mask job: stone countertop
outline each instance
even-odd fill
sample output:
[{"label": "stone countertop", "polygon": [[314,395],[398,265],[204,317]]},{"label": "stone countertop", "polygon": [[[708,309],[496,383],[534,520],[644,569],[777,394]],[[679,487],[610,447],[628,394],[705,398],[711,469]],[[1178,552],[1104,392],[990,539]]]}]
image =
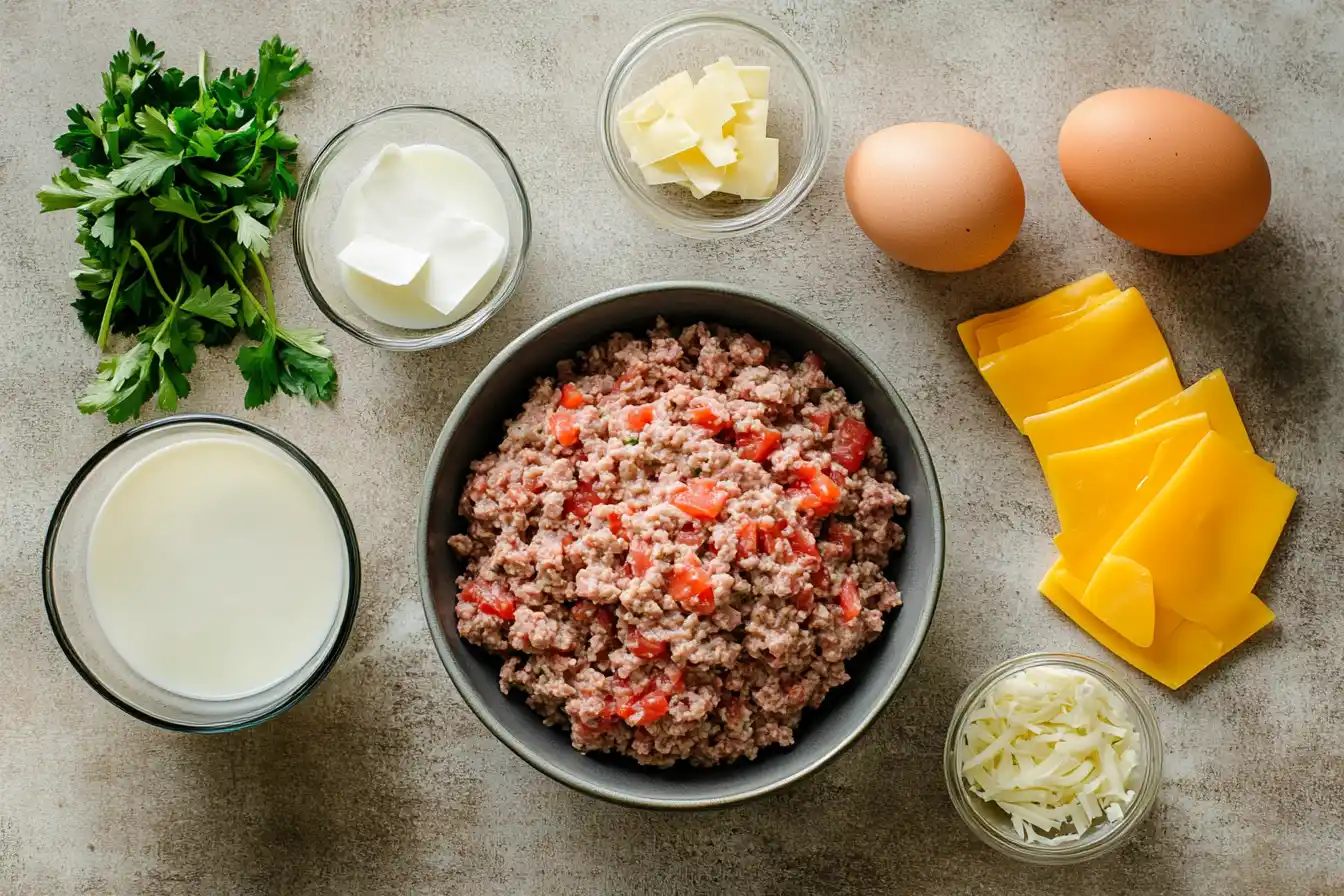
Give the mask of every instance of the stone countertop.
[{"label": "stone countertop", "polygon": [[[817,61],[835,106],[833,149],[821,183],[797,212],[765,233],[711,245],[660,232],[622,203],[595,153],[595,100],[607,65],[634,31],[680,3],[630,0],[543,3],[340,0],[60,3],[53,0],[0,0],[0,45],[6,68],[0,148],[0,301],[3,487],[0,552],[0,892],[7,894],[621,893],[1258,894],[1344,894],[1344,748],[1336,733],[1344,708],[1344,613],[1337,598],[1344,575],[1344,262],[1339,184],[1344,181],[1344,8],[1335,0],[1260,2],[842,2],[782,0],[764,7]],[[907,682],[871,732],[833,765],[784,793],[725,812],[655,815],[601,804],[549,781],[501,746],[460,701],[432,649],[419,602],[412,550],[418,493],[430,448],[455,400],[488,359],[533,321],[578,298],[633,281],[686,277],[722,280],[765,290],[831,322],[879,362],[921,422],[942,478],[950,547],[941,602],[928,642]],[[306,166],[320,143],[350,119],[393,102],[446,104],[484,123],[510,149],[533,198],[536,241],[521,289],[502,314],[464,345],[414,356],[373,350],[329,326],[305,295],[284,233],[271,266],[285,321],[326,327],[340,363],[342,397],[331,409],[281,400],[244,416],[282,432],[314,456],[343,493],[360,535],[366,584],[352,641],[330,678],[299,708],[250,732],[214,737],[173,735],[133,721],[95,695],[62,657],[43,616],[38,574],[42,535],[57,496],[80,464],[117,430],[73,407],[97,357],[67,306],[76,254],[71,215],[38,216],[33,193],[61,164],[50,144],[69,104],[98,98],[98,75],[135,25],[188,69],[205,46],[215,65],[248,65],[260,41],[275,32],[305,50],[316,70],[285,112]],[[954,816],[940,775],[943,738],[954,700],[979,669],[1025,651],[1062,648],[1109,656],[1035,593],[1051,557],[1054,515],[1036,463],[963,354],[953,325],[1103,268],[1145,292],[1187,381],[1224,367],[1258,446],[1302,495],[1260,590],[1280,621],[1176,695],[1133,674],[1157,710],[1167,742],[1167,775],[1159,806],[1135,844],[1089,866],[1047,871],[1016,865],[979,844]],[[1176,259],[1143,252],[1111,238],[1070,196],[1055,164],[1054,135],[1073,104],[1103,88],[1142,83],[1187,90],[1230,112],[1261,144],[1276,179],[1268,222],[1243,245],[1210,258]],[[956,120],[994,135],[1014,157],[1028,189],[1027,221],[1013,250],[988,268],[957,276],[925,274],[885,261],[851,224],[840,191],[846,153],[863,134],[897,121]],[[244,413],[231,354],[212,350],[200,361],[185,410]]]}]

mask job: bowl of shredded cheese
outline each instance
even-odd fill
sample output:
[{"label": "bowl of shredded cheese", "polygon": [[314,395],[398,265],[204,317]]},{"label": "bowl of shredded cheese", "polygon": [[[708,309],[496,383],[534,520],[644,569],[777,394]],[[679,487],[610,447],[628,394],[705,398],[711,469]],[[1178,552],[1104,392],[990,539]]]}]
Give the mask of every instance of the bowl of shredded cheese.
[{"label": "bowl of shredded cheese", "polygon": [[966,690],[956,707],[946,742],[944,769],[949,792],[958,814],[981,840],[1003,853],[1023,861],[1040,864],[1069,864],[1089,860],[1114,850],[1134,836],[1157,800],[1162,768],[1162,743],[1155,717],[1142,697],[1105,665],[1086,657],[1063,653],[1034,653],[1005,662],[987,671]]}]

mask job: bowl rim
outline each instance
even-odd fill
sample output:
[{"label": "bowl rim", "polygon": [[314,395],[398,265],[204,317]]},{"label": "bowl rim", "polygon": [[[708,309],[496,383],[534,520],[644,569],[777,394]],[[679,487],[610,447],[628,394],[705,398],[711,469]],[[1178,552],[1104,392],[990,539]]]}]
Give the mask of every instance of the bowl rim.
[{"label": "bowl rim", "polygon": [[[360,553],[355,528],[345,505],[334,485],[322,470],[302,449],[272,430],[243,419],[215,413],[183,413],[144,422],[117,434],[84,462],[65,487],[53,511],[44,540],[41,572],[44,604],[48,622],[58,643],[69,662],[94,691],[116,707],[143,722],[174,732],[214,734],[235,731],[254,726],[282,714],[300,702],[322,682],[340,657],[351,633],[356,618],[361,586]],[[335,638],[323,659],[304,682],[282,701],[264,712],[241,721],[212,725],[192,725],[169,721],[150,714],[124,701],[103,684],[82,659],[66,632],[57,607],[52,571],[56,542],[64,517],[77,492],[91,473],[106,459],[134,439],[150,431],[198,423],[222,425],[259,437],[285,452],[303,468],[324,493],[337,517],[346,547],[348,570],[347,603]]]},{"label": "bowl rim", "polygon": [[[493,133],[469,117],[444,107],[427,104],[397,104],[380,108],[343,126],[325,142],[314,157],[303,177],[295,197],[291,237],[296,263],[306,292],[326,317],[338,327],[366,344],[395,351],[417,351],[435,348],[463,341],[482,327],[499,312],[517,290],[529,258],[533,227],[531,204],[520,175],[512,158]],[[368,331],[346,318],[328,303],[311,272],[314,259],[310,259],[302,237],[311,195],[315,189],[314,183],[338,150],[355,130],[388,116],[402,113],[424,113],[449,117],[484,138],[502,162],[521,209],[521,232],[518,242],[518,262],[496,287],[494,296],[464,318],[444,327],[426,330],[422,336],[390,337]]]},{"label": "bowl rim", "polygon": [[[855,344],[820,320],[806,319],[799,310],[753,289],[708,281],[670,280],[640,283],[607,290],[556,310],[515,338],[496,355],[463,392],[446,421],[432,451],[423,482],[417,530],[417,565],[423,606],[434,647],[458,693],[484,725],[514,753],[543,774],[584,794],[617,804],[648,809],[693,809],[716,808],[745,802],[785,788],[827,765],[857,740],[886,707],[910,671],[929,631],[940,593],[945,567],[945,522],[943,502],[934,464],[926,442],[907,406],[885,375]],[[637,797],[559,768],[519,739],[491,713],[447,646],[448,636],[439,623],[430,587],[427,549],[429,518],[436,476],[446,450],[467,411],[483,387],[510,360],[560,322],[596,306],[647,293],[673,290],[698,290],[729,294],[766,305],[821,329],[847,352],[891,399],[902,424],[907,428],[918,466],[928,479],[935,565],[929,602],[916,620],[914,645],[866,712],[840,742],[799,771],[758,786],[710,798],[685,799]]]},{"label": "bowl rim", "polygon": [[[660,226],[688,238],[712,240],[756,232],[785,218],[801,204],[821,178],[829,152],[832,126],[830,104],[819,70],[797,42],[782,29],[764,17],[747,11],[723,8],[691,9],[675,12],[655,20],[633,35],[611,64],[600,88],[597,121],[599,150],[606,169],[623,197],[635,208]],[[698,222],[672,212],[648,196],[648,188],[629,173],[619,140],[613,134],[612,122],[617,113],[616,92],[653,41],[678,28],[721,24],[748,29],[788,57],[806,86],[816,120],[811,134],[807,135],[798,167],[781,192],[738,215]]]}]

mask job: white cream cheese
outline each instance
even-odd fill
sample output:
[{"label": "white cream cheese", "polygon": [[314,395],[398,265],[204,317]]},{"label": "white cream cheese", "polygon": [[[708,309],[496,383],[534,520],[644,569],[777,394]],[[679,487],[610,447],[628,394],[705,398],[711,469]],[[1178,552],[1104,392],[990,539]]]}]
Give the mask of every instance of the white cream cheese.
[{"label": "white cream cheese", "polygon": [[428,144],[406,146],[388,144],[366,165],[345,190],[332,233],[344,285],[351,300],[369,315],[389,325],[422,330],[447,325],[469,314],[488,295],[500,276],[507,250],[508,219],[504,201],[489,175],[474,160],[450,148]]}]

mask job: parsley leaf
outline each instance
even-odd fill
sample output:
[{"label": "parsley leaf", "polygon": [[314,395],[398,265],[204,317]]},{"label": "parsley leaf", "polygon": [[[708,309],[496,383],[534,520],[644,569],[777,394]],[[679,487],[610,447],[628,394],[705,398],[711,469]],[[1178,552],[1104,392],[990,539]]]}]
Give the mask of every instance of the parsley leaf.
[{"label": "parsley leaf", "polygon": [[212,292],[207,286],[201,285],[195,289],[181,305],[183,311],[216,321],[227,326],[233,326],[240,296],[227,286],[219,286]]}]

